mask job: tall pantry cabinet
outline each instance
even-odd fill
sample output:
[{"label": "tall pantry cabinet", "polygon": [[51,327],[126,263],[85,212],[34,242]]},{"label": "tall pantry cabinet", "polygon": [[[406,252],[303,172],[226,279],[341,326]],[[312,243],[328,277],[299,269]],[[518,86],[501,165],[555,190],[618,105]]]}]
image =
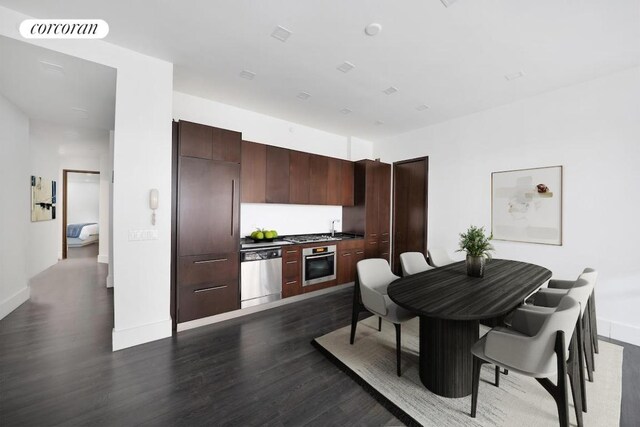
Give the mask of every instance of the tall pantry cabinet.
[{"label": "tall pantry cabinet", "polygon": [[177,162],[176,233],[174,241],[177,270],[175,274],[175,322],[180,323],[240,308],[239,281],[239,237],[241,133],[184,121],[179,121],[177,125]]}]

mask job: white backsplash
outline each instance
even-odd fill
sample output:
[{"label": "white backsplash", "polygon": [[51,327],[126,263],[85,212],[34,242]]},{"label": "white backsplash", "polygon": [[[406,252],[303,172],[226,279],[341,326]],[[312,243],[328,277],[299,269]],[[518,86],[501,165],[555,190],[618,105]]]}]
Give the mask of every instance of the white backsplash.
[{"label": "white backsplash", "polygon": [[[257,228],[275,230],[281,235],[321,233],[329,233],[332,219],[342,220],[342,206],[310,205],[268,204],[241,203],[241,236],[247,236]],[[339,221],[335,226],[336,231],[342,231],[342,225]]]}]

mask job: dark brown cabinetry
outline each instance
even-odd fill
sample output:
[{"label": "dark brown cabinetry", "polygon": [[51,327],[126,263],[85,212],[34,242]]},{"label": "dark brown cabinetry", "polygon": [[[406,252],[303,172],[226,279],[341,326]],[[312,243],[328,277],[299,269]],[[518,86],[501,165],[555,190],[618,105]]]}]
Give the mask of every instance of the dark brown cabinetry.
[{"label": "dark brown cabinetry", "polygon": [[284,298],[302,294],[301,271],[302,252],[300,245],[292,245],[290,246],[284,246],[282,249],[283,258],[282,263],[283,272],[282,276],[283,280],[282,287],[282,297]]},{"label": "dark brown cabinetry", "polygon": [[266,146],[266,203],[289,203],[290,196],[289,192],[290,172],[290,151],[282,148],[270,146]]},{"label": "dark brown cabinetry", "polygon": [[389,164],[368,160],[362,160],[355,163],[354,170],[354,206],[343,208],[343,231],[365,235],[365,258],[384,258],[389,260],[390,244],[390,190],[391,168]]},{"label": "dark brown cabinetry", "polygon": [[290,172],[289,179],[289,185],[290,193],[288,202],[292,204],[309,204],[310,184],[310,154],[297,151],[290,151],[290,163],[289,168]]},{"label": "dark brown cabinetry", "polygon": [[177,322],[184,322],[232,310],[239,308],[239,242],[240,170],[241,137],[239,133],[186,122],[178,122],[178,133],[177,191],[176,252],[176,314]]},{"label": "dark brown cabinetry", "polygon": [[328,158],[323,156],[315,155],[311,155],[309,163],[309,203],[316,205],[327,205],[328,183],[328,173],[329,171]]},{"label": "dark brown cabinetry", "polygon": [[266,145],[246,141],[242,141],[241,181],[241,186],[242,190],[241,197],[241,202],[246,203],[266,203],[266,178],[267,174]]},{"label": "dark brown cabinetry", "polygon": [[349,283],[355,281],[356,275],[356,270],[357,262],[365,258],[364,249],[364,240],[360,239],[355,239],[338,242],[337,249],[338,249],[337,270],[338,284]]},{"label": "dark brown cabinetry", "polygon": [[350,161],[345,160],[341,160],[340,187],[341,201],[337,204],[344,206],[354,206],[354,163]]},{"label": "dark brown cabinetry", "polygon": [[241,133],[185,121],[179,121],[179,152],[181,156],[193,157],[212,160],[218,160],[227,162],[240,163],[241,155],[241,149],[240,145]]}]

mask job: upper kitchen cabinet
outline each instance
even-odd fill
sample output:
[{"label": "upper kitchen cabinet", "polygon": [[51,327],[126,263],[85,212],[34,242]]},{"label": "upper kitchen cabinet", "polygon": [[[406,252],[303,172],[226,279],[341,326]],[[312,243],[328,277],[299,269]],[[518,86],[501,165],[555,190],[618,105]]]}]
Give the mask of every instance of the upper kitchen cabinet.
[{"label": "upper kitchen cabinet", "polygon": [[354,163],[350,161],[344,160],[340,160],[341,167],[340,180],[340,201],[337,205],[348,206],[354,206]]},{"label": "upper kitchen cabinet", "polygon": [[[328,204],[328,182],[329,162],[327,157],[318,155],[310,155],[309,166],[309,203],[316,205],[324,205]],[[339,188],[331,189],[331,192],[336,192]]]},{"label": "upper kitchen cabinet", "polygon": [[179,121],[180,156],[200,158],[211,160],[217,160],[236,163],[240,163],[241,155],[241,133],[190,122],[186,121]]},{"label": "upper kitchen cabinet", "polygon": [[331,205],[342,205],[342,192],[341,188],[342,184],[342,163],[345,161],[334,158],[328,158],[328,168],[326,188],[327,188],[327,197],[326,204]]},{"label": "upper kitchen cabinet", "polygon": [[389,259],[390,194],[391,166],[384,163],[367,160],[362,160],[355,163],[354,172],[354,206],[343,208],[343,231],[365,235],[365,258],[375,257]]},{"label": "upper kitchen cabinet", "polygon": [[289,179],[289,203],[294,204],[310,204],[310,159],[311,155],[308,153],[290,150]]},{"label": "upper kitchen cabinet", "polygon": [[266,181],[265,197],[267,203],[289,203],[290,197],[290,150],[272,146],[266,146]]},{"label": "upper kitchen cabinet", "polygon": [[246,203],[266,203],[267,154],[267,146],[262,144],[255,143],[247,141],[242,141],[241,179],[241,186],[242,190],[241,197],[241,202]]}]

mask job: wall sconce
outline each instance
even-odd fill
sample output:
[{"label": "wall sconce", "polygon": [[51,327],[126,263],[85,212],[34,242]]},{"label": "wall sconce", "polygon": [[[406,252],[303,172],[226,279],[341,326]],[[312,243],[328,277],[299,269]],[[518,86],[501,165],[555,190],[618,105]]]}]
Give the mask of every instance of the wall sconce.
[{"label": "wall sconce", "polygon": [[150,190],[149,199],[149,206],[150,208],[153,212],[151,218],[151,224],[154,225],[156,224],[156,212],[155,212],[158,207],[158,203],[159,193],[158,189],[152,189]]}]

